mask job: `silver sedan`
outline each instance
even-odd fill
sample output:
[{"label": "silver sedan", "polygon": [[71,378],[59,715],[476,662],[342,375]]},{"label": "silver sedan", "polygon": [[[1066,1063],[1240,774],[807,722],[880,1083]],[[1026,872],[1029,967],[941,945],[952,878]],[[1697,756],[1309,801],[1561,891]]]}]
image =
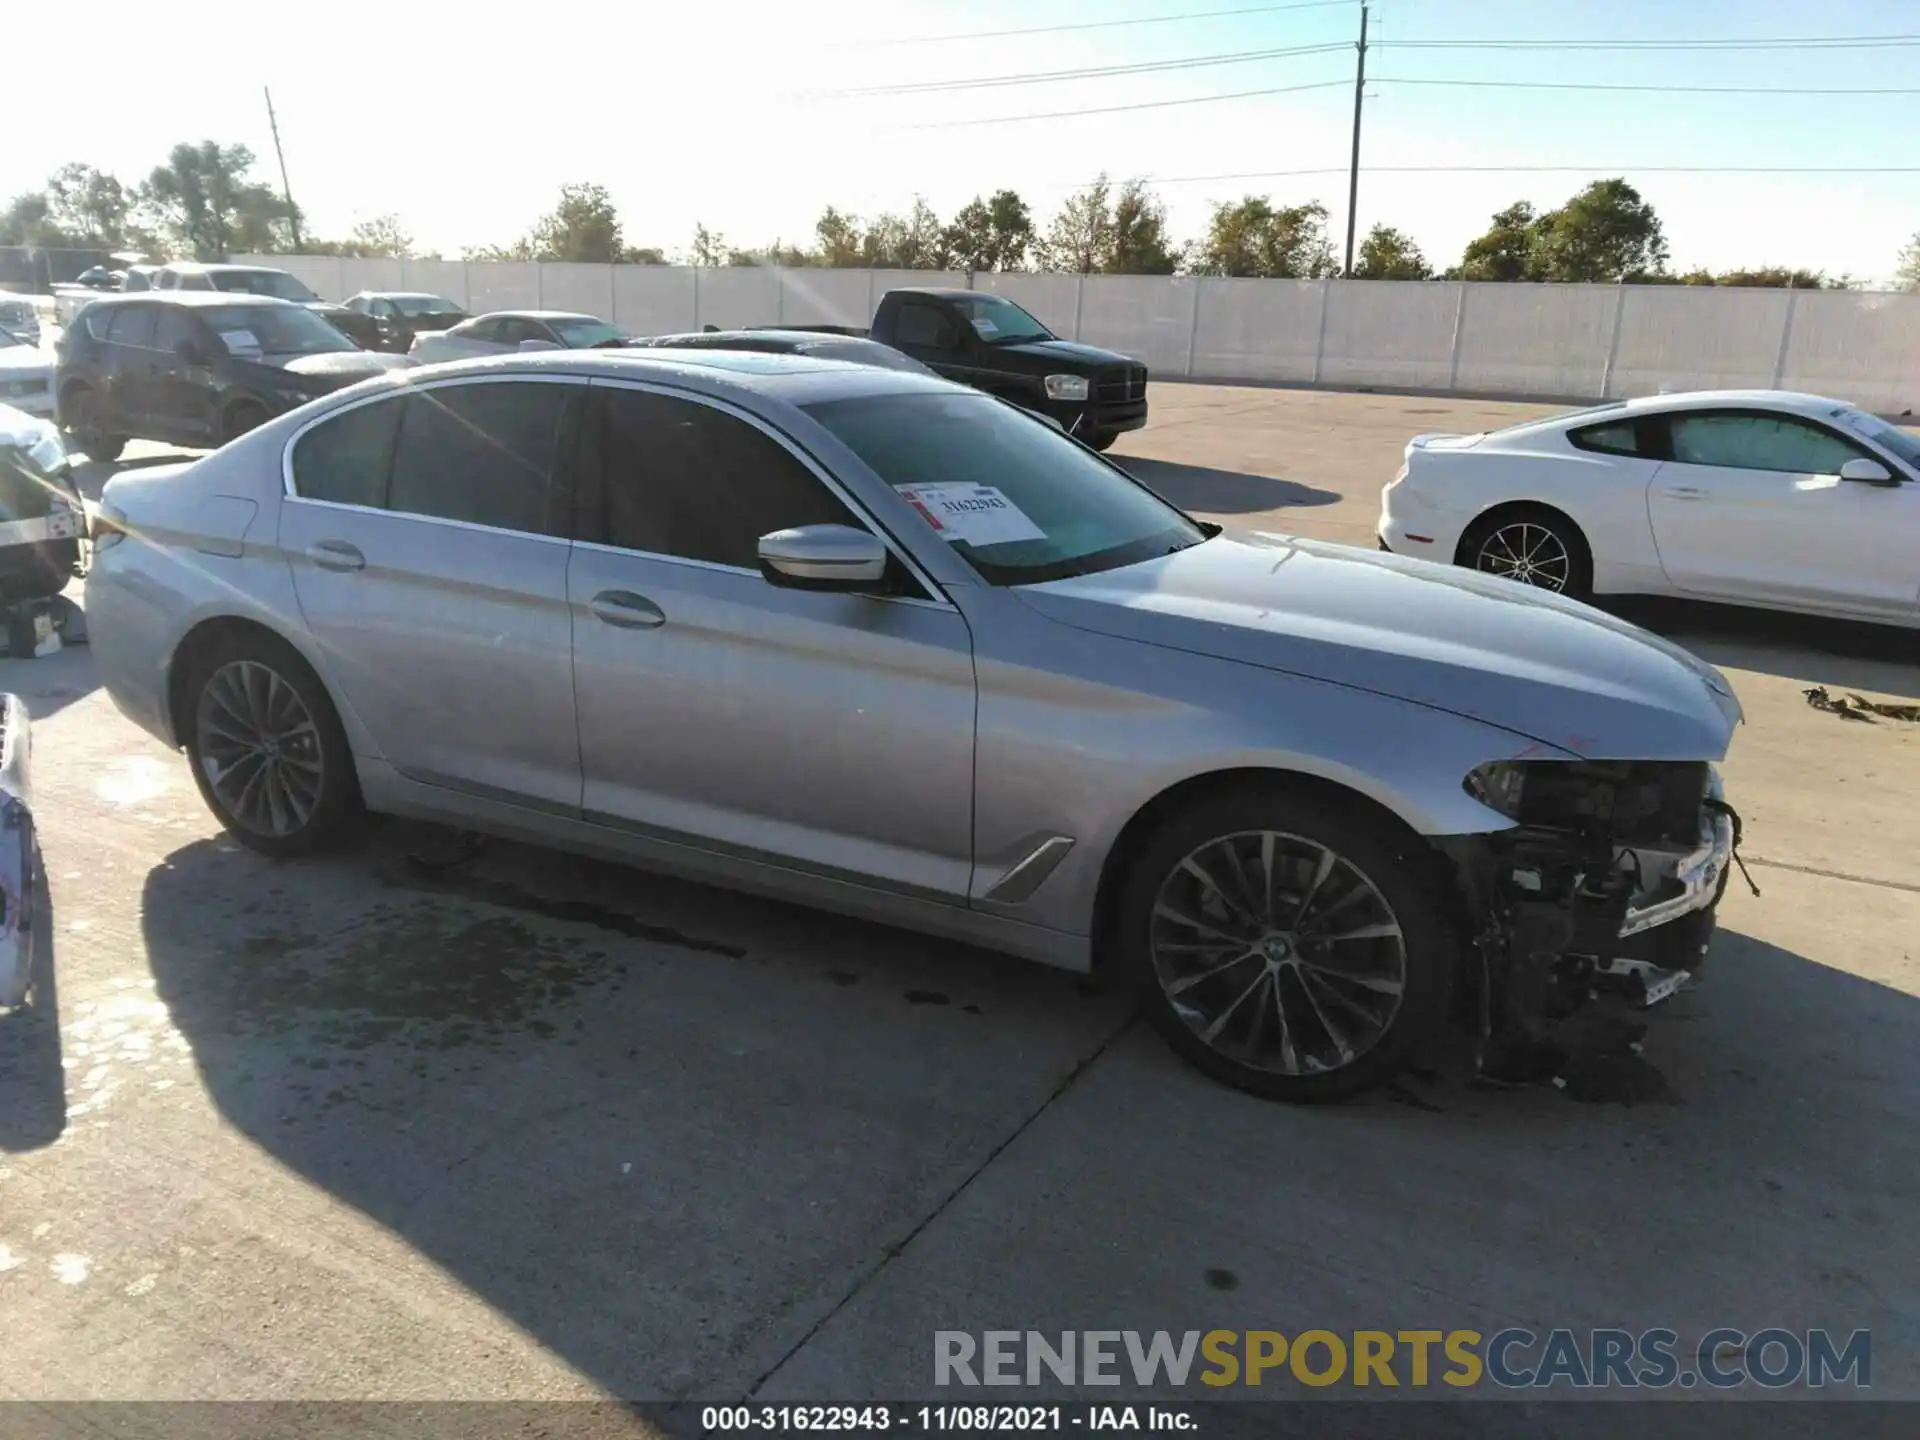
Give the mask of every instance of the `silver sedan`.
[{"label": "silver sedan", "polygon": [[464,321],[445,330],[424,332],[414,336],[408,354],[415,363],[425,364],[537,351],[602,348],[626,344],[626,336],[616,327],[591,315],[538,310],[490,312]]},{"label": "silver sedan", "polygon": [[966,940],[1128,983],[1172,1046],[1211,1075],[1272,1098],[1328,1100],[1384,1080],[1458,1027],[1488,1068],[1537,1073],[1595,1035],[1633,1036],[1639,1023],[1579,1024],[1596,996],[1630,1013],[1662,998],[1700,967],[1736,828],[1714,773],[1741,712],[1719,673],[1672,645],[1575,602],[1426,562],[1197,523],[1079,443],[999,400],[936,379],[806,357],[695,352],[532,356],[412,370],[308,404],[189,466],[124,473],[105,488],[86,601],[105,687],[128,717],[186,754],[207,804],[238,840],[285,857],[344,841],[367,811],[410,815],[614,857]]}]

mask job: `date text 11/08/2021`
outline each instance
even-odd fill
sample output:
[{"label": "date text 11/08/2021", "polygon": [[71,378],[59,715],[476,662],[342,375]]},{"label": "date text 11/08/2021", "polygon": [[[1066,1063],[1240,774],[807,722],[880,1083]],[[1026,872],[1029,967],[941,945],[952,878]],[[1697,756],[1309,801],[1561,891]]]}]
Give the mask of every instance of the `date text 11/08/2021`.
[{"label": "date text 11/08/2021", "polygon": [[701,1427],[704,1435],[762,1431],[952,1433],[1000,1435],[1028,1432],[1111,1431],[1195,1432],[1200,1428],[1192,1408],[1179,1406],[1080,1403],[1068,1405],[1001,1405],[979,1404],[903,1405],[742,1405],[701,1407]]}]

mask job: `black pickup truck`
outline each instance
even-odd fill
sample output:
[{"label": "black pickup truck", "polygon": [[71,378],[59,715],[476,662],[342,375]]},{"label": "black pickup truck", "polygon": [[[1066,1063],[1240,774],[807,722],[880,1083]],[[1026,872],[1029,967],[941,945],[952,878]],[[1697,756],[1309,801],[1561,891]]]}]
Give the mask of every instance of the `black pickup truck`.
[{"label": "black pickup truck", "polygon": [[881,297],[870,329],[865,332],[837,327],[811,327],[843,334],[859,334],[888,345],[950,379],[991,393],[1050,417],[1095,450],[1107,450],[1122,432],[1145,427],[1148,412],[1146,367],[1128,356],[1058,338],[1040,321],[1004,296],[967,289],[895,289]]}]

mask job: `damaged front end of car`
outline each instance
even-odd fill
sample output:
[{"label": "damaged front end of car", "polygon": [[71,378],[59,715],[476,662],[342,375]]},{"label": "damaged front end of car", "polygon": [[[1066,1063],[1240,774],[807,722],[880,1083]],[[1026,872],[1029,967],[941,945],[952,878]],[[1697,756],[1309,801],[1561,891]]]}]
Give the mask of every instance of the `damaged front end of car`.
[{"label": "damaged front end of car", "polygon": [[1645,1033],[1644,1011],[1669,997],[1701,972],[1715,927],[1715,912],[1740,840],[1740,818],[1726,802],[1716,770],[1706,761],[1515,760],[1484,765],[1465,778],[1468,793],[1514,822],[1508,829],[1438,841],[1460,878],[1473,939],[1460,995],[1468,1027],[1479,1035],[1478,1068],[1489,1079],[1523,1081],[1552,1077],[1570,1062],[1633,1051]]}]

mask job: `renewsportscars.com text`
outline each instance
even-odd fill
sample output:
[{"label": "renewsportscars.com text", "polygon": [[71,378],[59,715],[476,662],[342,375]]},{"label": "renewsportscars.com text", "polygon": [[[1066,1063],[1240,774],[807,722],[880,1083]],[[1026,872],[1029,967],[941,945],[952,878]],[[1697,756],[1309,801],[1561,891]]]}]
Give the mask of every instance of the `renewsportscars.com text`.
[{"label": "renewsportscars.com text", "polygon": [[934,1380],[938,1386],[1094,1386],[1253,1387],[1287,1385],[1381,1387],[1627,1388],[1852,1387],[1866,1390],[1871,1384],[1871,1333],[1714,1328],[1686,1347],[1673,1329],[1554,1329],[1544,1333],[1511,1327],[1488,1335],[1473,1330],[1243,1331],[935,1331]]}]

